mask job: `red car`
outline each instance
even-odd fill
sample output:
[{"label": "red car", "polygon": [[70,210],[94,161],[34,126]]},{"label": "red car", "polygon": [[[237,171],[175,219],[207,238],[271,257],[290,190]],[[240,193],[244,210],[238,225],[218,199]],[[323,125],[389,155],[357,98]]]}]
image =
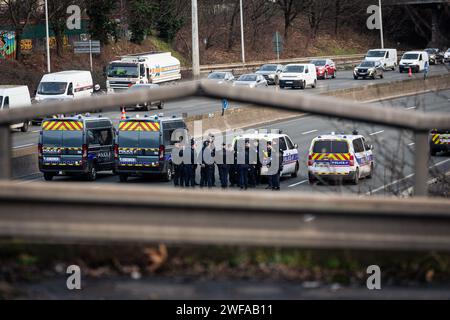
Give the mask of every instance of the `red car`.
[{"label": "red car", "polygon": [[310,62],[316,66],[317,79],[327,79],[331,77],[333,80],[336,76],[336,66],[334,62],[330,59],[317,59]]}]

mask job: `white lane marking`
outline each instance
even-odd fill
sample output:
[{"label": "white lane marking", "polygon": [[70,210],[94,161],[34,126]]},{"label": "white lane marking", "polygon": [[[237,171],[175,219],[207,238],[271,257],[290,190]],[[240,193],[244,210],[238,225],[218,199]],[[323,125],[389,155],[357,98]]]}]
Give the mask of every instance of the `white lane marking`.
[{"label": "white lane marking", "polygon": [[408,146],[414,146],[416,144],[414,143],[409,143]]},{"label": "white lane marking", "polygon": [[311,130],[309,131],[303,132],[302,135],[305,135],[319,131],[317,130]]},{"label": "white lane marking", "polygon": [[[382,186],[376,189],[370,191],[366,193],[366,195],[370,195],[376,193],[389,187],[393,185],[408,179],[414,176],[416,174],[412,173],[403,178],[396,180],[388,184]],[[429,169],[439,166],[450,161],[450,159],[448,159],[437,163],[434,165],[429,167]]]},{"label": "white lane marking", "polygon": [[308,182],[308,180],[304,180],[299,182],[288,186],[290,188],[303,184],[307,182]]},{"label": "white lane marking", "polygon": [[25,148],[26,147],[34,146],[36,144],[28,144],[24,145],[13,147],[13,149]]},{"label": "white lane marking", "polygon": [[407,110],[416,109],[416,107],[414,106],[410,107],[404,109]]},{"label": "white lane marking", "polygon": [[371,136],[377,135],[382,133],[385,131],[383,130],[380,131],[368,134]]},{"label": "white lane marking", "polygon": [[32,131],[32,133],[39,133],[41,131],[39,130],[34,130],[36,131]]}]

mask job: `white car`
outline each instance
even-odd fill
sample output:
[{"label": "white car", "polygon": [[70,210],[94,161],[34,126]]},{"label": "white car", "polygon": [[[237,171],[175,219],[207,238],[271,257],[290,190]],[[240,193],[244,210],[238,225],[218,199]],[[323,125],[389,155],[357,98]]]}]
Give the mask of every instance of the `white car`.
[{"label": "white car", "polygon": [[[0,85],[0,110],[14,109],[20,107],[31,107],[31,100],[29,91],[27,86],[5,85]],[[11,125],[11,129],[19,129],[23,132],[28,131],[29,126],[29,122],[25,120],[25,122],[17,124]]]},{"label": "white car", "polygon": [[446,63],[450,61],[450,47],[444,54],[444,62]]},{"label": "white car", "polygon": [[400,73],[405,72],[403,71],[408,72],[411,67],[411,72],[419,72],[424,71],[425,67],[425,65],[429,63],[429,57],[427,52],[425,51],[410,51],[405,53],[404,54],[399,65],[399,71]]},{"label": "white car", "polygon": [[319,136],[313,139],[309,150],[308,163],[308,175],[309,181],[312,185],[316,180],[320,181],[334,179],[350,180],[353,184],[357,185],[361,177],[371,178],[374,171],[373,146],[368,145],[364,137],[356,132],[351,135],[340,135],[332,134]]},{"label": "white car", "polygon": [[[260,145],[267,146],[267,142],[272,142],[276,141],[283,152],[283,169],[280,176],[286,176],[297,177],[300,166],[299,162],[299,158],[298,145],[293,143],[291,138],[287,135],[282,133],[263,133],[255,132],[257,133],[245,134],[237,136],[234,140],[234,146],[236,151],[236,144],[238,140],[248,140],[252,142],[258,141]],[[261,172],[261,176],[265,176],[269,175],[269,168],[265,165],[264,165],[267,160],[263,156],[260,160],[262,165]],[[264,150],[259,150],[259,155],[265,154]],[[263,139],[265,142],[263,145],[261,142]]]},{"label": "white car", "polygon": [[397,50],[395,49],[373,49],[368,51],[364,60],[369,61],[373,61],[378,62],[382,65],[384,70],[391,69],[391,70],[395,70],[397,66],[398,61],[397,54]]},{"label": "white car", "polygon": [[263,75],[257,74],[244,74],[239,77],[233,84],[233,86],[244,86],[252,88],[259,87],[268,87],[268,84]]},{"label": "white car", "polygon": [[279,83],[280,89],[287,88],[297,88],[304,89],[308,87],[315,88],[317,84],[317,80],[316,67],[314,64],[288,64],[284,69],[279,78]]}]

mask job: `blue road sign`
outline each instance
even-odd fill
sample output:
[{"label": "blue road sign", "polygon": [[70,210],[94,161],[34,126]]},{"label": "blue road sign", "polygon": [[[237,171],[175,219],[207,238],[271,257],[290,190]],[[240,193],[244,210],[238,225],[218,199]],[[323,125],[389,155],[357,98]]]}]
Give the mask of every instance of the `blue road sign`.
[{"label": "blue road sign", "polygon": [[222,108],[223,110],[227,110],[229,106],[228,100],[227,99],[223,99],[222,102]]}]

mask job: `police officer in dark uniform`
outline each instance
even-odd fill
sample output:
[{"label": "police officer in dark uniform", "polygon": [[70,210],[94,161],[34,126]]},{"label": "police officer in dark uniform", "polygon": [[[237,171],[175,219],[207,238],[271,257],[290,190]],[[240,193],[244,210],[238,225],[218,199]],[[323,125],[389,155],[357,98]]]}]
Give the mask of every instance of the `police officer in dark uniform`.
[{"label": "police officer in dark uniform", "polygon": [[217,156],[216,160],[220,162],[217,163],[221,185],[222,188],[227,188],[228,186],[228,180],[230,164],[229,166],[228,161],[229,151],[225,143],[222,144],[222,149],[218,151],[217,152],[216,156]]},{"label": "police officer in dark uniform", "polygon": [[[246,139],[245,142],[245,146],[244,153],[242,161],[244,163],[238,163],[239,181],[239,185],[241,189],[247,190],[248,188],[248,179],[250,163],[250,143],[248,139]],[[238,160],[242,160],[239,157],[238,158]]]},{"label": "police officer in dark uniform", "polygon": [[[276,191],[280,191],[280,181],[281,173],[283,169],[283,151],[279,148],[276,140],[272,141],[273,142],[268,142],[267,147],[267,155],[270,160],[267,165],[269,169],[273,174],[269,176],[269,187],[265,189],[271,189]],[[275,165],[277,167],[271,167]]]},{"label": "police officer in dark uniform", "polygon": [[186,155],[188,159],[187,163],[184,163],[184,172],[185,186],[187,187],[192,186],[190,187],[195,187],[195,180],[197,165],[197,155],[195,145],[195,140],[191,138],[190,147],[190,148],[186,150],[184,155]]},{"label": "police officer in dark uniform", "polygon": [[[175,186],[179,186],[183,187],[184,185],[185,180],[184,171],[184,163],[182,162],[180,163],[174,163],[174,177],[173,181]],[[175,143],[175,148],[179,150],[179,159],[183,159],[183,148],[181,140],[180,142]]]}]

